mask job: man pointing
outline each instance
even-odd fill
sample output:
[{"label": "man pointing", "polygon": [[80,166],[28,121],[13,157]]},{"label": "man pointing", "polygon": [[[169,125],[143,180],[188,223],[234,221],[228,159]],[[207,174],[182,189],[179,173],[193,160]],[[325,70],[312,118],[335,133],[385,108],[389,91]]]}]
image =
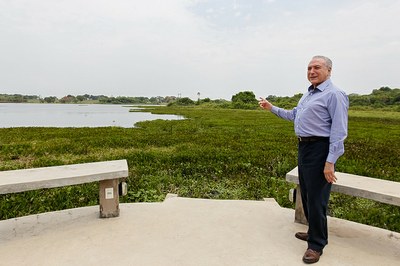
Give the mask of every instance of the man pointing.
[{"label": "man pointing", "polygon": [[308,247],[303,257],[304,263],[314,263],[318,261],[323,252],[324,247],[328,244],[327,215],[326,216],[331,187],[331,183],[336,182],[335,169],[335,163],[344,152],[344,141],[347,136],[348,114],[349,101],[345,93],[334,85],[331,80],[332,61],[324,56],[314,56],[308,65],[307,76],[311,84],[307,91],[302,97],[296,107],[291,110],[287,110],[274,106],[262,97],[259,102],[260,107],[270,111],[279,117],[294,122],[294,130],[299,141],[298,148],[298,167],[302,201],[305,215],[309,225],[308,232],[299,232],[294,235],[298,238],[308,242]]}]

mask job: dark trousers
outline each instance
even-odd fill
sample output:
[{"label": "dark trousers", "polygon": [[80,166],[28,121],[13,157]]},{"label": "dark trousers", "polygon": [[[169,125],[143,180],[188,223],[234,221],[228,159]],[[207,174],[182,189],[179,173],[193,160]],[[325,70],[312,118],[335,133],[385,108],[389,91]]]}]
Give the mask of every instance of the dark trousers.
[{"label": "dark trousers", "polygon": [[298,159],[299,180],[300,184],[302,200],[305,215],[309,224],[308,235],[309,233],[308,244],[308,248],[318,251],[322,251],[322,250],[328,242],[327,217],[326,215],[331,188],[331,184],[326,181],[323,171],[327,156],[329,152],[329,140],[317,140],[319,141],[305,142],[299,142]]}]

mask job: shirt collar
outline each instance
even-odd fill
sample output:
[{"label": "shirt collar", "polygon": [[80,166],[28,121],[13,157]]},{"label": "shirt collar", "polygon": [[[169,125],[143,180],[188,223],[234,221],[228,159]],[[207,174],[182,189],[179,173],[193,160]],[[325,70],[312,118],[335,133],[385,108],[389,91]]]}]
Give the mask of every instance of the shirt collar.
[{"label": "shirt collar", "polygon": [[[316,87],[315,89],[316,89],[322,92],[326,89],[328,88],[331,83],[331,81],[329,77],[328,79],[323,82]],[[314,90],[314,86],[312,84],[308,89],[309,92]]]}]

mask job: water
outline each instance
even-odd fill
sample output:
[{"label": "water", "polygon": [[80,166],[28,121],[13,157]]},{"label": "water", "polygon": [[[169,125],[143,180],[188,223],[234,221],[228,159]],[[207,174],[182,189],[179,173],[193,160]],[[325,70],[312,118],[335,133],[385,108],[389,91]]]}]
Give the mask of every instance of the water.
[{"label": "water", "polygon": [[0,128],[21,127],[100,127],[115,126],[129,128],[134,127],[135,123],[140,121],[160,119],[171,120],[179,120],[184,117],[173,115],[157,115],[146,112],[128,112],[135,107],[118,105],[90,104],[87,105],[69,104],[39,104],[17,103],[0,103]]}]

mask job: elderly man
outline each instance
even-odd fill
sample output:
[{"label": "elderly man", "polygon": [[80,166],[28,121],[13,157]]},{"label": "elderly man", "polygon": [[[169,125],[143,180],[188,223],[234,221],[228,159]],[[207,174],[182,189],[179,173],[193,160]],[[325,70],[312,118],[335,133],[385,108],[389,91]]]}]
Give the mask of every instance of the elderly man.
[{"label": "elderly man", "polygon": [[303,257],[304,263],[314,263],[318,261],[328,241],[327,218],[326,214],[332,183],[336,182],[335,169],[335,163],[344,152],[344,141],[347,136],[348,113],[349,101],[345,93],[334,85],[330,79],[332,68],[332,61],[324,56],[314,56],[308,65],[307,76],[311,84],[307,91],[300,100],[297,106],[291,110],[287,110],[274,106],[264,98],[260,98],[259,104],[261,108],[269,110],[277,116],[290,121],[294,121],[294,129],[298,139],[298,167],[302,201],[305,215],[309,225],[308,232],[299,232],[295,234],[297,238],[308,242],[308,247]]}]

